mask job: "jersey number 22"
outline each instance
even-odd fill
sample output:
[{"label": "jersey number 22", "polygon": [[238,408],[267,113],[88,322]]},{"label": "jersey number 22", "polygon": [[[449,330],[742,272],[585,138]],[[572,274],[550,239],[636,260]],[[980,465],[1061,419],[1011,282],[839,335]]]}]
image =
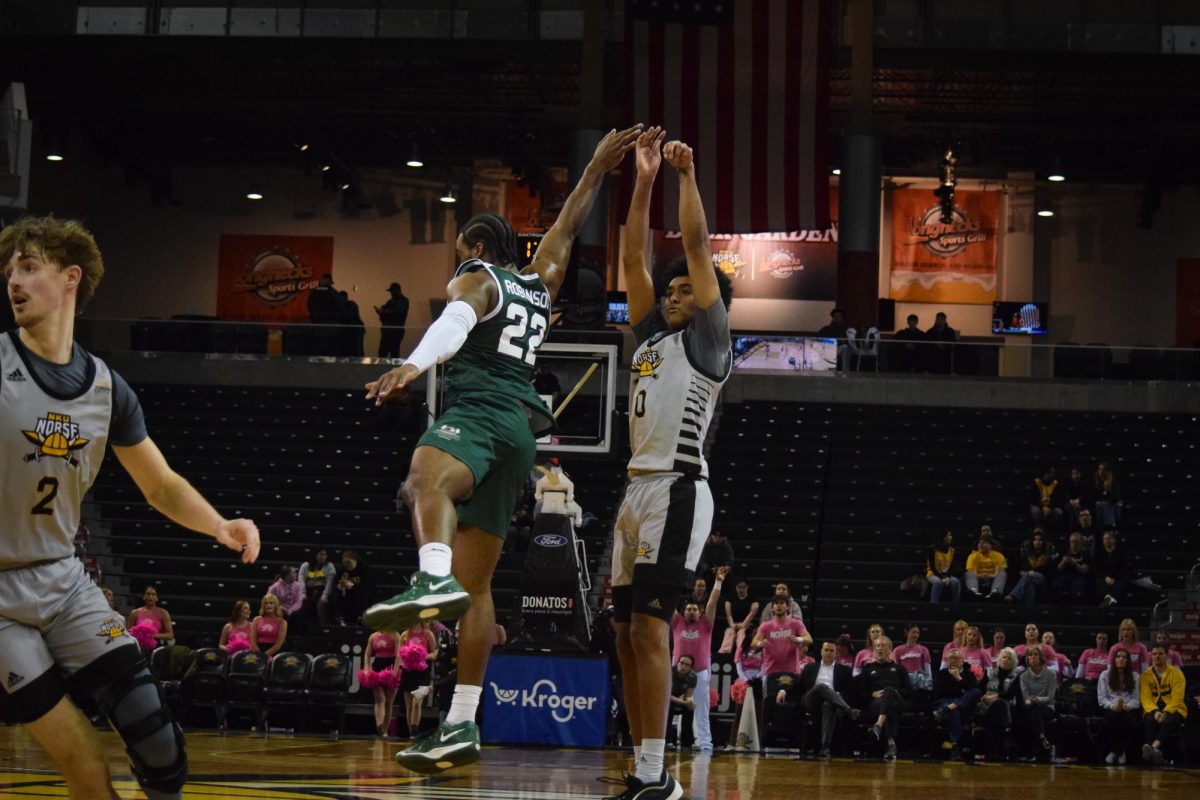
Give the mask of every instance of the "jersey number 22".
[{"label": "jersey number 22", "polygon": [[[498,347],[499,353],[524,361],[531,365],[535,364],[537,349],[545,338],[548,325],[546,317],[536,312],[530,317],[529,311],[523,306],[515,303],[507,306],[506,317],[513,322],[502,330]],[[519,343],[514,344],[513,339],[521,340],[526,334],[530,330],[527,350],[523,350]]]}]

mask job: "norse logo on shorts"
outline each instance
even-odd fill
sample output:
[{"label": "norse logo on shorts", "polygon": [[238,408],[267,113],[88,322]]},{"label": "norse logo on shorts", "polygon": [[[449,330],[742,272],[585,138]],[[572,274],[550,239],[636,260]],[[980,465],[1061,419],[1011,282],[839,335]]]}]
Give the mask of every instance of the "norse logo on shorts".
[{"label": "norse logo on shorts", "polygon": [[664,360],[661,354],[654,350],[648,350],[637,355],[632,364],[633,370],[638,373],[638,378],[652,377],[656,379],[659,377],[654,373]]},{"label": "norse logo on shorts", "polygon": [[78,466],[79,462],[72,454],[86,446],[91,441],[80,436],[80,426],[72,421],[69,415],[52,412],[47,412],[44,417],[38,419],[34,430],[21,430],[27,440],[37,446],[37,450],[24,456],[24,462],[40,462],[42,458],[51,457],[63,459],[72,466]]},{"label": "norse logo on shorts", "polygon": [[649,557],[656,549],[648,542],[643,541],[639,543],[636,553],[637,558]]},{"label": "norse logo on shorts", "polygon": [[7,677],[7,689],[10,690],[17,686],[25,680],[25,677],[14,672],[10,671]]},{"label": "norse logo on shorts", "polygon": [[125,634],[125,629],[121,622],[113,618],[108,618],[101,625],[100,630],[96,635],[105,640],[106,645]]},{"label": "norse logo on shorts", "polygon": [[442,424],[434,433],[437,435],[447,439],[457,440],[460,439],[461,429],[457,427],[445,424]]}]

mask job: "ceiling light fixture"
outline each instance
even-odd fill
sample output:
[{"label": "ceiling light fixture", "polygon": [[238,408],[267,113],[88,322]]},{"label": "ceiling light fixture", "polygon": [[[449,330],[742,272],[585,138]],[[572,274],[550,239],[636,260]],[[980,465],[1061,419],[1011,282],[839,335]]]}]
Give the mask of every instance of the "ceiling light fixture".
[{"label": "ceiling light fixture", "polygon": [[406,166],[413,168],[421,168],[424,166],[424,162],[421,157],[418,145],[414,142],[410,156],[406,162]]},{"label": "ceiling light fixture", "polygon": [[439,198],[440,202],[447,204],[452,204],[456,203],[456,195],[454,190],[450,184],[448,183],[442,196]]},{"label": "ceiling light fixture", "polygon": [[250,188],[246,194],[246,199],[254,201],[262,200],[264,196],[259,185],[255,182]]}]

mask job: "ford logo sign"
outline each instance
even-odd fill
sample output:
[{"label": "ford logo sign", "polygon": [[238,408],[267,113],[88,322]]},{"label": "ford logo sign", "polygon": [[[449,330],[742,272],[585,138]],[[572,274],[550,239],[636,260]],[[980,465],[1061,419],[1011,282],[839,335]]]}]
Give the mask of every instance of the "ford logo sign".
[{"label": "ford logo sign", "polygon": [[560,547],[567,545],[567,538],[563,536],[555,534],[543,534],[534,538],[535,544],[545,547]]}]

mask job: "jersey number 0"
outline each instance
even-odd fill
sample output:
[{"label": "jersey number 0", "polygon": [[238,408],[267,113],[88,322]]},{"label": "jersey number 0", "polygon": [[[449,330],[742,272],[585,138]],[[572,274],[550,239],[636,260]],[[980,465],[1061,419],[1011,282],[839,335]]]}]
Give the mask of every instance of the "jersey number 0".
[{"label": "jersey number 0", "polygon": [[[522,305],[510,304],[507,309],[507,318],[514,321],[502,330],[497,349],[499,353],[524,361],[531,365],[535,364],[537,349],[545,338],[547,330],[547,318],[538,313],[534,313],[531,319],[527,309]],[[523,350],[519,344],[513,344],[513,339],[522,339],[531,330],[527,350]]]}]

